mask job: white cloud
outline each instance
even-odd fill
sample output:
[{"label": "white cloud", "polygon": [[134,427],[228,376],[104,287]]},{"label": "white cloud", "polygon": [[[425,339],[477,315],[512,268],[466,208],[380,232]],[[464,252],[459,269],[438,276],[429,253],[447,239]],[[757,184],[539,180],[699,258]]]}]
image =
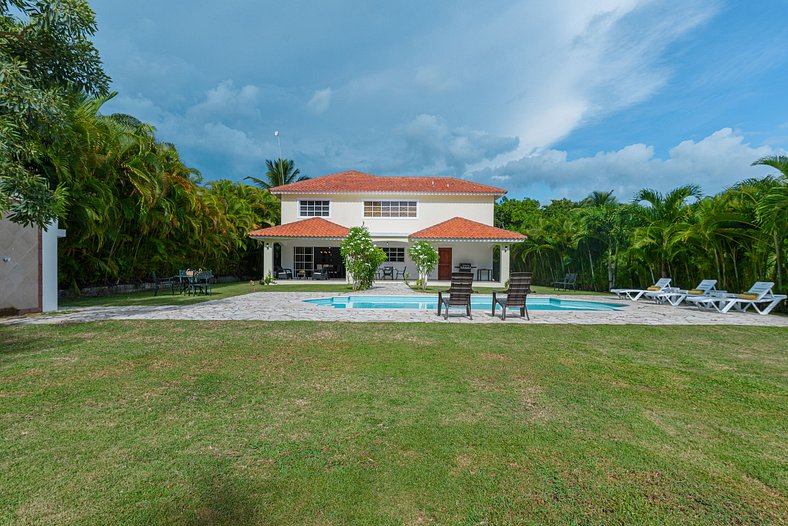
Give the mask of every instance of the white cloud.
[{"label": "white cloud", "polygon": [[315,91],[313,95],[307,104],[309,109],[316,114],[321,114],[325,112],[329,109],[331,103],[333,92],[332,88],[327,88]]},{"label": "white cloud", "polygon": [[423,114],[417,116],[403,127],[400,134],[404,141],[405,151],[394,156],[397,160],[399,170],[409,173],[456,174],[464,172],[467,167],[486,159],[492,159],[502,153],[514,150],[519,143],[516,137],[497,137],[484,132],[465,128],[452,128],[440,117],[428,114]]},{"label": "white cloud", "polygon": [[600,152],[593,156],[569,160],[566,151],[551,150],[510,162],[501,167],[484,169],[472,175],[474,179],[500,182],[505,181],[506,187],[518,194],[533,192],[541,193],[545,187],[556,197],[582,198],[594,190],[614,190],[620,200],[629,200],[636,191],[644,187],[653,188],[663,192],[684,184],[699,184],[707,194],[715,193],[745,178],[762,176],[771,172],[767,167],[751,167],[752,162],[764,156],[784,154],[784,151],[767,146],[754,147],[746,142],[742,133],[728,128],[723,128],[698,141],[686,140],[669,150],[667,159],[656,157],[653,147],[642,144],[633,144],[613,152]]}]

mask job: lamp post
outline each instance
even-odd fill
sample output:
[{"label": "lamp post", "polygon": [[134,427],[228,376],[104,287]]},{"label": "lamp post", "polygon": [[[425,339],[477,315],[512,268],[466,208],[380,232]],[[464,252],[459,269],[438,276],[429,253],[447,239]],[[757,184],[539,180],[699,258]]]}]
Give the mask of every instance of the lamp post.
[{"label": "lamp post", "polygon": [[278,148],[279,152],[279,156],[280,160],[282,158],[282,154],[280,138],[280,133],[277,129],[275,132],[274,130],[274,135],[277,139]]}]

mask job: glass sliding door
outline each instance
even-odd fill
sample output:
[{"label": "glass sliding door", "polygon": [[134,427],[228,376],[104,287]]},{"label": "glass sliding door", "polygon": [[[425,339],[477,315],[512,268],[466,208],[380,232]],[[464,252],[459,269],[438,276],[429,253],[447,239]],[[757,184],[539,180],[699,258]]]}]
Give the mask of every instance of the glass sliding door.
[{"label": "glass sliding door", "polygon": [[314,260],[313,247],[302,247],[296,246],[294,249],[294,272],[296,277],[310,278],[314,270]]}]

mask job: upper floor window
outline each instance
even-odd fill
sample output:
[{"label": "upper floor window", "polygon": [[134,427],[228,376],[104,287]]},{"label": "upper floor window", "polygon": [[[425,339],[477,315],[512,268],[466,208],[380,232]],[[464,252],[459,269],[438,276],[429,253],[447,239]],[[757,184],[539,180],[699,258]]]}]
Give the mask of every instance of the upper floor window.
[{"label": "upper floor window", "polygon": [[326,200],[303,200],[299,202],[299,217],[330,217],[330,201]]},{"label": "upper floor window", "polygon": [[417,201],[364,201],[364,217],[371,218],[413,218],[417,217]]}]

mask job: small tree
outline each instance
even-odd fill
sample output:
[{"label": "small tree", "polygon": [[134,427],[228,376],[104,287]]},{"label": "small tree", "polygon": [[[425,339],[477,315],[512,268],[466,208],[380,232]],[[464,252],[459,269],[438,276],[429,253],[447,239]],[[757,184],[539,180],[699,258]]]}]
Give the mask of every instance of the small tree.
[{"label": "small tree", "polygon": [[368,289],[372,286],[378,266],[387,260],[387,256],[379,247],[375,246],[366,227],[354,227],[349,230],[347,238],[341,243],[340,250],[345,262],[346,271],[353,277],[353,290],[363,290]]},{"label": "small tree", "polygon": [[428,275],[435,267],[438,261],[438,253],[429,243],[422,241],[418,241],[411,246],[408,250],[408,254],[410,258],[416,266],[418,273],[418,280],[417,285],[420,285],[423,290],[427,288]]}]

